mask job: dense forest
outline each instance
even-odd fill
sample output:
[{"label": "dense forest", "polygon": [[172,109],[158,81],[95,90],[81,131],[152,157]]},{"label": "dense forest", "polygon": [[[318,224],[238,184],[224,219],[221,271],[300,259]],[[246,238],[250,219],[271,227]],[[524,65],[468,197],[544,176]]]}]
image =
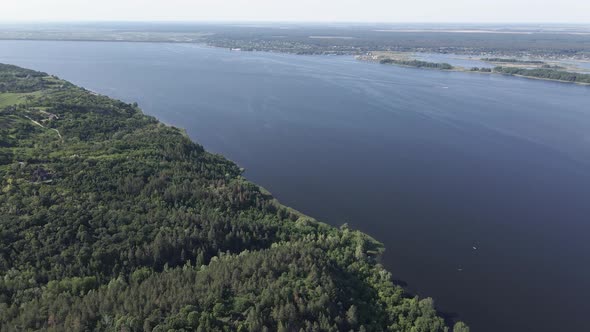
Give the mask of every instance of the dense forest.
[{"label": "dense forest", "polygon": [[590,84],[590,74],[586,74],[557,70],[550,68],[525,69],[521,68],[507,67],[495,67],[493,71],[499,73],[503,74],[523,76],[527,77],[562,81],[578,83]]},{"label": "dense forest", "polygon": [[266,191],[243,178],[241,169],[221,156],[208,153],[179,129],[164,125],[141,112],[138,107],[95,94],[49,75],[8,65],[0,66],[0,331],[350,331],[469,331],[461,321],[452,328],[436,311],[432,300],[410,296],[392,282],[392,276],[378,262],[383,246],[367,235],[344,226],[335,229],[280,204]]},{"label": "dense forest", "polygon": [[447,63],[436,63],[424,61],[416,60],[405,60],[388,58],[378,61],[382,64],[394,64],[419,68],[425,68],[445,70],[451,70],[455,67]]},{"label": "dense forest", "polygon": [[524,64],[537,64],[537,65],[546,63],[544,61],[536,60],[526,60],[510,58],[483,58],[480,60],[488,62],[511,63]]}]

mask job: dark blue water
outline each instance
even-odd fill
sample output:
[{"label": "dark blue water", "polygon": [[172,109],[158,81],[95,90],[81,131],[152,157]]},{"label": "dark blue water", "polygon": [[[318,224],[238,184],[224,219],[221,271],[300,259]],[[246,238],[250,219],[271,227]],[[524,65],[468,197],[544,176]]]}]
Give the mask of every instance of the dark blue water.
[{"label": "dark blue water", "polygon": [[145,111],[170,124],[186,128],[191,136],[210,150],[223,154],[247,169],[247,177],[272,191],[282,202],[336,226],[346,222],[384,242],[388,250],[382,261],[395,277],[406,282],[410,291],[433,297],[441,310],[459,315],[477,331],[590,331],[590,240],[590,87],[501,76],[424,70],[366,63],[343,57],[312,57],[275,54],[233,52],[190,45],[69,42],[31,42],[1,41],[0,61],[46,71],[98,92],[131,102],[138,101]]}]

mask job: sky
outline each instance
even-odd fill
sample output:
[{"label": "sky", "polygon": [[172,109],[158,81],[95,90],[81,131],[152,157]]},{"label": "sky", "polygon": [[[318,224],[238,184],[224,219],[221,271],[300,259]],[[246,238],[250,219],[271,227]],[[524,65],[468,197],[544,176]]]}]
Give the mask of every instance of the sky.
[{"label": "sky", "polygon": [[423,22],[524,23],[538,22],[575,23],[590,23],[590,0],[0,0],[0,22],[63,21],[296,21],[319,22]]}]

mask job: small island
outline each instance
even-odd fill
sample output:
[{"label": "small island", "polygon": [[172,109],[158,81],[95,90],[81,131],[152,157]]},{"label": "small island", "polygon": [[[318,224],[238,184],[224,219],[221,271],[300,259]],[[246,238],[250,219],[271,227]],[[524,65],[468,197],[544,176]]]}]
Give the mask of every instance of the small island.
[{"label": "small island", "polygon": [[476,67],[466,68],[458,66],[454,66],[448,63],[439,63],[416,60],[413,53],[401,52],[373,52],[356,58],[362,61],[376,62],[380,64],[390,64],[410,67],[432,69],[449,71],[472,72],[495,74],[500,74],[530,78],[580,84],[590,84],[590,74],[566,71],[564,66],[548,64],[546,61],[497,58],[482,58],[481,61],[497,64],[494,68],[480,67]]}]

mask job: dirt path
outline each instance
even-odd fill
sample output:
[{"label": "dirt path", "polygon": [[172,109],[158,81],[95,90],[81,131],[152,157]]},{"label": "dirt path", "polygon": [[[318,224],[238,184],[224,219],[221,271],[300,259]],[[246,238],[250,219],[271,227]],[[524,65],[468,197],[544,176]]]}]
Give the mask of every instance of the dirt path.
[{"label": "dirt path", "polygon": [[63,141],[63,138],[61,134],[57,129],[49,128],[48,128],[44,126],[40,123],[34,120],[28,116],[26,115],[24,115],[24,116],[36,125],[41,127],[45,129],[49,129],[55,131],[61,140]]}]

